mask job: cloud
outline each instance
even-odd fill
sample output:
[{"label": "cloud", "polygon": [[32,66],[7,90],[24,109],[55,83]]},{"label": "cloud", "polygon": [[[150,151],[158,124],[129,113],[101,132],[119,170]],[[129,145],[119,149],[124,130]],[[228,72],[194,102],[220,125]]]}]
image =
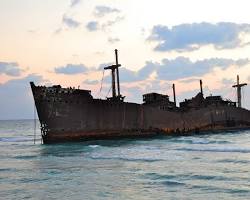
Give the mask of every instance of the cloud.
[{"label": "cloud", "polygon": [[[62,18],[62,25],[55,30],[53,33],[56,35],[60,34],[60,33],[66,29],[66,28],[62,26],[63,25],[67,26],[66,27],[74,29],[74,28],[78,28],[81,24],[81,23],[73,18],[68,16],[67,12],[63,14]],[[70,0],[70,8],[72,8],[76,6],[81,3],[82,0]]]},{"label": "cloud", "polygon": [[247,43],[243,44],[240,38],[240,33],[250,33],[250,24],[240,24],[224,22],[213,24],[204,22],[202,23],[182,24],[175,26],[173,26],[170,30],[167,26],[157,25],[153,27],[151,34],[148,40],[159,42],[154,49],[156,51],[169,51],[173,50],[180,51],[190,51],[198,49],[202,46],[207,45],[213,45],[217,49],[230,49],[242,46],[247,45]]},{"label": "cloud", "polygon": [[[183,81],[189,82],[193,82],[197,79],[192,78],[196,76],[201,76],[206,74],[210,72],[216,67],[223,69],[225,69],[233,65],[240,67],[249,63],[250,63],[250,60],[246,59],[238,59],[238,60],[219,58],[215,58],[200,60],[193,62],[188,58],[184,57],[178,57],[172,60],[167,59],[163,59],[160,63],[157,62],[147,61],[145,65],[138,71],[133,71],[123,67],[119,68],[121,82],[131,82],[142,81],[148,79],[153,72],[156,72],[158,80],[174,80],[178,79],[191,78],[191,79]],[[105,82],[110,82],[110,77],[106,75]]]},{"label": "cloud", "polygon": [[[140,80],[138,76],[136,71],[133,71],[123,67],[120,67],[119,70],[120,77],[120,81],[121,83],[124,82],[134,82]],[[106,76],[105,75],[104,82],[108,83],[111,82],[110,70],[105,70],[105,74],[109,74],[110,75]],[[105,65],[103,66],[107,66],[109,65]]]},{"label": "cloud", "polygon": [[[133,82],[145,80],[156,70],[157,64],[149,61],[147,61],[144,67],[137,71],[135,71],[128,69],[124,67],[120,67],[119,69],[120,79],[121,82]],[[106,76],[104,80],[106,82],[110,82],[110,76]],[[106,66],[108,65],[104,65],[102,66]]]},{"label": "cloud", "polygon": [[121,17],[119,16],[117,17],[113,20],[109,20],[106,22],[102,24],[102,29],[104,30],[108,28],[109,27],[113,26],[118,23],[124,20],[125,18],[126,17]]},{"label": "cloud", "polygon": [[[120,16],[114,15],[116,16],[112,16],[112,18],[108,20],[109,19],[105,19],[104,21],[93,20],[89,21],[86,25],[87,30],[91,31],[92,32],[100,30],[104,31],[108,28],[115,25],[116,24],[125,19],[125,17],[124,16]],[[120,13],[121,11],[115,8],[110,7],[106,6],[96,6],[94,10],[94,14],[95,16],[100,18],[112,13]],[[107,40],[111,43],[117,42],[118,40],[118,38],[117,37],[114,41],[114,38],[110,38]]]},{"label": "cloud", "polygon": [[201,79],[195,78],[189,78],[187,79],[179,81],[182,83],[188,83],[197,82]]},{"label": "cloud", "polygon": [[[185,101],[185,99],[189,99],[197,95],[200,91],[200,89],[196,89],[190,88],[190,90],[188,91],[183,92],[177,95],[176,96],[177,103],[178,101],[179,103]],[[167,94],[170,96],[170,100],[174,101],[173,100],[173,94],[171,93]],[[204,91],[205,90],[207,89],[205,88],[203,88],[203,90],[203,92],[206,93],[206,91]],[[178,102],[177,105],[178,106],[179,106]]]},{"label": "cloud", "polygon": [[[119,67],[120,81],[123,82],[134,82],[140,80],[138,76],[136,71],[133,71],[123,67],[121,67],[120,69]],[[110,79],[110,77],[107,77],[107,79]]]},{"label": "cloud", "polygon": [[71,0],[70,8],[71,7],[73,7],[77,5],[82,1],[80,0]]},{"label": "cloud", "polygon": [[62,28],[58,28],[54,31],[54,35],[55,33],[56,35],[61,33],[63,29]]},{"label": "cloud", "polygon": [[224,78],[222,81],[223,84],[226,85],[233,85],[234,83],[233,79],[230,79]]},{"label": "cloud", "polygon": [[109,66],[115,63],[109,62],[107,63],[103,63],[99,65],[97,69],[100,70],[104,70],[104,66],[105,67]]},{"label": "cloud", "polygon": [[14,62],[0,62],[0,74],[5,74],[9,76],[19,76],[21,73],[21,69],[19,67],[18,63]]},{"label": "cloud", "polygon": [[144,67],[140,69],[137,73],[138,78],[139,77],[143,80],[149,77],[150,73],[151,75],[159,65],[159,63],[155,63],[151,61],[147,61]]},{"label": "cloud", "polygon": [[34,74],[31,74],[21,79],[14,79],[7,82],[3,84],[0,84],[0,96],[1,96],[0,100],[1,110],[0,115],[0,119],[32,119],[33,115],[34,103],[29,82],[34,80],[35,84],[48,83],[46,80],[44,80],[42,76]]},{"label": "cloud", "polygon": [[[120,67],[119,70],[120,77],[120,81],[121,83],[124,82],[132,82],[137,81],[142,78],[138,77],[137,72],[135,71],[130,70],[124,67]],[[109,75],[104,77],[104,82],[107,83],[111,82],[110,70],[105,70],[105,74],[107,74]],[[104,68],[102,67],[106,67],[115,63],[111,63],[107,65],[105,64],[101,64],[99,68],[100,70]]]},{"label": "cloud", "polygon": [[99,83],[99,81],[97,80],[90,80],[88,79],[83,81],[84,84],[95,85]]},{"label": "cloud", "polygon": [[65,66],[56,67],[54,70],[55,73],[60,74],[74,75],[75,74],[84,73],[88,71],[88,69],[85,65],[81,64],[68,64]]},{"label": "cloud", "polygon": [[141,89],[141,88],[137,86],[133,87],[127,87],[126,85],[122,85],[121,87],[121,91],[122,95],[125,95],[126,96],[125,101],[130,102],[142,103],[142,96],[144,92],[145,91]]},{"label": "cloud", "polygon": [[72,18],[69,17],[64,14],[63,17],[63,18],[62,20],[64,24],[70,28],[76,28],[80,26],[81,24],[81,23],[77,21]]},{"label": "cloud", "polygon": [[[160,65],[155,67],[159,79],[166,80],[172,80],[190,77],[195,76],[201,76],[207,73],[208,73],[214,69],[214,67],[220,67],[221,69],[225,69],[231,65],[235,65],[239,67],[248,63],[241,61],[243,59],[236,60],[220,58],[215,58],[200,60],[193,62],[188,58],[184,57],[176,57],[178,58],[172,60],[164,59],[162,61]],[[248,60],[249,64],[250,60]]]},{"label": "cloud", "polygon": [[113,44],[119,42],[121,40],[119,38],[111,37],[109,37],[108,40],[109,43]]},{"label": "cloud", "polygon": [[115,8],[113,8],[106,6],[96,6],[94,11],[94,15],[98,17],[102,17],[108,14],[113,13],[118,13],[121,11]]},{"label": "cloud", "polygon": [[95,31],[99,30],[99,23],[96,21],[91,21],[87,23],[86,28],[90,31],[92,32]]},{"label": "cloud", "polygon": [[240,59],[236,61],[236,65],[241,66],[243,66],[249,63],[249,59],[247,58],[243,59]]},{"label": "cloud", "polygon": [[109,20],[101,24],[97,21],[91,21],[87,23],[86,27],[89,31],[94,32],[92,31],[105,30],[110,27],[113,26],[118,23],[125,19],[126,18],[122,17],[119,16],[117,17],[113,20]]}]

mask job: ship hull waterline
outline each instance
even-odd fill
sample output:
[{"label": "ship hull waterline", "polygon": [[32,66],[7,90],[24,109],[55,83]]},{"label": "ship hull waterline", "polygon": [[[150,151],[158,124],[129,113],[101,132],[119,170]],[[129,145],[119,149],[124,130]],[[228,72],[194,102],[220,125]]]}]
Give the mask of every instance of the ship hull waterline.
[{"label": "ship hull waterline", "polygon": [[162,138],[160,139],[171,137],[190,136],[201,135],[205,135],[225,133],[230,133],[241,130],[250,130],[250,126],[230,127],[222,127],[220,126],[216,127],[212,127],[212,125],[209,125],[210,128],[198,128],[194,130],[185,131],[177,129],[177,130],[166,131],[162,130],[140,130],[112,131],[107,132],[103,131],[91,132],[85,133],[87,132],[74,132],[54,133],[52,132],[47,135],[42,135],[43,144],[54,144],[58,143],[77,142],[91,141],[106,140],[112,140],[135,139],[149,139]]}]

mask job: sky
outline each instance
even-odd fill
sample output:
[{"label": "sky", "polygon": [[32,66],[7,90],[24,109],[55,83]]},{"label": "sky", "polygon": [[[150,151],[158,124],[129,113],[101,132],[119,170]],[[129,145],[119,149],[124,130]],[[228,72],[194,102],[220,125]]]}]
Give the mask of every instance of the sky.
[{"label": "sky", "polygon": [[[197,0],[170,0],[90,0],[0,0],[0,119],[33,119],[34,105],[29,82],[34,81],[36,85],[47,85],[60,84],[64,87],[78,87],[90,90],[95,98],[105,98],[110,95],[111,79],[109,71],[103,71],[103,67],[115,63],[114,50],[118,48],[120,69],[121,93],[126,96],[125,101],[141,103],[143,94],[150,92],[168,94],[172,100],[172,84],[175,83],[178,103],[199,93],[199,79],[203,79],[204,95],[221,95],[225,99],[236,101],[236,91],[231,86],[236,83],[236,75],[240,75],[240,82],[250,83],[250,23],[249,12],[250,2],[243,0],[232,1],[220,0],[201,1]],[[243,107],[250,109],[250,84],[243,89]],[[103,75],[102,89],[100,90]]]}]

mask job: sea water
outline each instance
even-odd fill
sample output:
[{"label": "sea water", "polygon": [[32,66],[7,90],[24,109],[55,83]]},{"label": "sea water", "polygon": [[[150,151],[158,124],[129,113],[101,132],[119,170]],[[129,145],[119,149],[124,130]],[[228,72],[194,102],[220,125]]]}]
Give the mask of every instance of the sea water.
[{"label": "sea water", "polygon": [[36,144],[34,144],[34,120],[20,120],[16,121],[0,121],[0,199],[94,199],[116,199],[120,200],[131,199],[216,199],[250,199],[250,130],[201,135],[185,137],[163,137],[154,139],[97,141],[61,144],[49,145],[44,145],[40,143],[38,125],[36,132]]}]

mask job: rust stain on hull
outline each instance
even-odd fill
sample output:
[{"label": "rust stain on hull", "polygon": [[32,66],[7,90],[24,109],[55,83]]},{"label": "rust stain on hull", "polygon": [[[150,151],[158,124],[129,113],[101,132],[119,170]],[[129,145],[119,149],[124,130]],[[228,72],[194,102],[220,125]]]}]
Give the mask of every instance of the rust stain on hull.
[{"label": "rust stain on hull", "polygon": [[94,140],[110,140],[129,139],[133,139],[140,138],[138,139],[149,138],[153,138],[161,136],[188,136],[205,134],[209,133],[210,134],[227,131],[234,131],[239,130],[250,129],[250,125],[246,125],[231,127],[227,127],[219,125],[215,126],[208,125],[204,127],[197,127],[194,129],[181,129],[183,130],[177,129],[168,129],[140,130],[107,131],[81,132],[61,132],[63,133],[57,132],[55,133],[51,132],[48,134],[42,136],[44,144],[49,144],[69,142],[89,141]]}]

